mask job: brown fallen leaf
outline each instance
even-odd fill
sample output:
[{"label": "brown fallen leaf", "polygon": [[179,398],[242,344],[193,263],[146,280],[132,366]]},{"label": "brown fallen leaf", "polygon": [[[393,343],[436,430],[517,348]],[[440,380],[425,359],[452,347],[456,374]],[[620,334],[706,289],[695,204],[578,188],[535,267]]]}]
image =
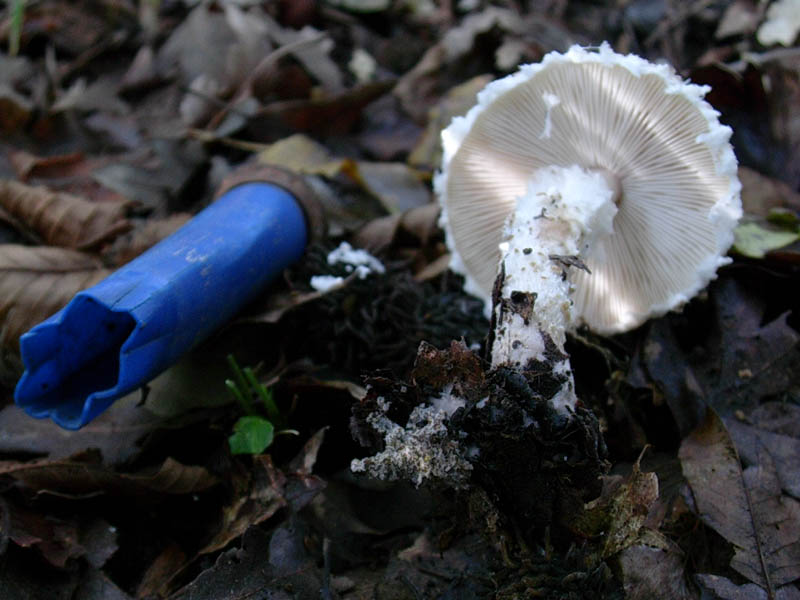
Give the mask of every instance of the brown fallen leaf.
[{"label": "brown fallen leaf", "polygon": [[646,335],[640,342],[631,365],[627,378],[627,382],[638,388],[649,388],[654,402],[664,402],[669,407],[680,437],[687,435],[697,426],[704,413],[704,393],[690,362],[680,348],[677,335],[673,325],[669,319],[659,319],[653,321],[648,327]]},{"label": "brown fallen leaf", "polygon": [[743,461],[748,465],[758,465],[764,453],[768,454],[774,465],[784,491],[800,501],[800,441],[799,437],[775,433],[764,430],[759,427],[742,423],[733,418],[725,419],[726,425]]},{"label": "brown fallen leaf", "polygon": [[331,97],[306,100],[292,100],[273,102],[263,107],[248,123],[248,132],[256,139],[272,140],[276,139],[275,133],[282,134],[300,131],[312,131],[317,135],[332,135],[348,133],[357,123],[365,106],[382,96],[392,88],[394,81],[381,81],[364,84]]},{"label": "brown fallen leaf", "polygon": [[358,161],[358,173],[359,179],[366,190],[378,199],[387,212],[396,214],[429,205],[431,201],[431,195],[429,187],[423,181],[424,177],[406,164],[397,162],[393,163]]},{"label": "brown fallen leaf", "polygon": [[767,399],[780,396],[793,385],[800,365],[800,336],[789,322],[790,311],[771,318],[767,310],[767,297],[744,285],[741,281],[724,274],[709,287],[714,309],[713,320],[708,321],[709,331],[700,342],[703,352],[687,352],[680,341],[688,331],[678,320],[668,317],[655,320],[648,326],[646,336],[640,340],[626,380],[636,388],[650,388],[654,402],[665,402],[669,407],[681,438],[689,434],[704,417],[706,405],[710,405],[723,416],[728,417],[738,410],[748,412]]},{"label": "brown fallen leaf", "polygon": [[[708,574],[700,574],[695,577],[702,588],[704,599],[711,600],[769,600],[767,592],[758,586],[752,583],[737,585],[725,577]],[[800,600],[800,590],[793,586],[788,585],[777,589],[773,600]]]},{"label": "brown fallen leaf", "polygon": [[373,220],[356,232],[353,238],[354,244],[367,250],[372,253],[378,253],[393,245],[401,237],[410,238],[415,243],[424,247],[438,231],[437,222],[440,209],[437,203],[430,203],[409,210],[399,214],[393,214]]},{"label": "brown fallen leaf", "polygon": [[89,520],[67,519],[54,519],[7,501],[5,508],[9,511],[10,528],[8,535],[15,544],[22,547],[36,547],[42,554],[44,558],[54,566],[63,568],[70,559],[83,557],[96,568],[100,568],[117,550],[117,538],[115,530],[106,522],[98,517]]},{"label": "brown fallen leaf", "polygon": [[284,494],[284,488],[286,484],[286,475],[275,467],[269,455],[259,455],[254,457],[254,462],[249,489],[243,494],[234,498],[231,503],[223,508],[222,521],[216,534],[197,554],[202,555],[218,551],[224,548],[232,541],[245,533],[248,528],[263,522],[268,519],[287,504]]},{"label": "brown fallen leaf", "polygon": [[179,545],[173,542],[167,545],[150,565],[145,572],[136,590],[136,598],[160,598],[165,597],[167,593],[161,593],[169,584],[172,579],[187,563],[187,557]]},{"label": "brown fallen leaf", "polygon": [[779,400],[765,402],[760,405],[748,415],[748,421],[751,422],[762,430],[777,434],[782,434],[797,437],[799,434],[797,424],[800,423],[800,406]]},{"label": "brown fallen leaf", "polygon": [[27,98],[20,94],[7,84],[0,82],[0,132],[7,133],[12,133],[22,128],[28,121],[35,108],[34,104]]},{"label": "brown fallen leaf", "polygon": [[[439,42],[429,48],[415,66],[401,77],[394,91],[406,111],[419,122],[424,122],[428,109],[437,102],[449,82],[447,71],[460,62],[470,62],[485,72],[493,68],[508,72],[521,62],[531,62],[540,58],[538,48],[565,50],[572,41],[571,36],[552,20],[537,14],[522,16],[514,10],[491,6],[479,11],[474,11],[464,17],[458,25],[447,30]],[[495,50],[492,61],[485,45],[476,43],[476,37],[494,34]],[[525,43],[525,39],[537,39],[537,45]]]},{"label": "brown fallen leaf", "polygon": [[686,558],[676,544],[662,538],[656,545],[642,543],[628,547],[620,553],[616,560],[623,582],[626,600],[650,600],[654,598],[665,600],[691,600],[699,597],[687,582],[684,567]]},{"label": "brown fallen leaf", "polygon": [[275,467],[269,454],[254,456],[249,490],[244,494],[235,498],[223,511],[223,521],[216,535],[198,554],[203,555],[221,550],[251,527],[265,521],[283,507],[288,506],[295,512],[300,510],[310,502],[325,486],[325,482],[311,473],[320,446],[324,437],[325,429],[319,431],[307,441],[300,453],[289,463],[286,473]]},{"label": "brown fallen leaf", "polygon": [[43,187],[33,187],[11,180],[0,180],[0,206],[20,224],[36,233],[40,237],[44,244],[78,249],[83,248],[90,248],[110,239],[129,229],[130,225],[125,216],[127,203],[94,203],[70,194],[51,191]]},{"label": "brown fallen leaf", "polygon": [[728,416],[733,409],[749,409],[757,405],[760,399],[781,394],[792,386],[800,365],[800,335],[788,322],[789,310],[767,321],[766,299],[736,280],[722,277],[713,288],[713,299],[716,309],[718,331],[708,343],[708,347],[720,349],[709,354],[714,358],[695,372],[706,392],[708,403],[724,416]]},{"label": "brown fallen leaf", "polygon": [[321,175],[330,178],[334,178],[341,173],[350,174],[356,167],[351,159],[336,157],[331,151],[322,144],[303,134],[297,133],[268,145],[265,149],[258,154],[258,163],[278,166],[299,174]]},{"label": "brown fallen leaf", "polygon": [[738,175],[742,185],[741,195],[744,212],[766,218],[772,208],[789,208],[796,211],[800,209],[800,193],[793,190],[791,186],[784,182],[766,176],[746,167],[739,167]]},{"label": "brown fallen leaf", "polygon": [[28,462],[0,461],[0,473],[39,493],[48,493],[73,497],[104,494],[153,498],[159,494],[183,494],[203,491],[217,484],[219,480],[204,467],[184,465],[169,457],[157,467],[130,474],[116,472],[101,463],[98,451],[89,450],[68,458],[55,460],[45,459]]},{"label": "brown fallen leaf", "polygon": [[374,162],[337,157],[323,145],[303,134],[295,134],[271,144],[257,155],[259,163],[278,166],[303,175],[320,175],[332,179],[342,175],[354,181],[368,193],[378,199],[385,210],[391,213],[398,213],[429,204],[431,199],[429,186],[424,182],[425,175],[402,162]]},{"label": "brown fallen leaf", "polygon": [[21,334],[59,310],[78,292],[94,284],[109,274],[108,270],[101,268],[100,262],[96,258],[74,250],[50,247],[32,247],[17,245],[0,245],[0,369],[5,377],[12,376],[20,367],[18,341]]},{"label": "brown fallen leaf", "polygon": [[32,419],[14,404],[0,410],[0,453],[22,456],[27,455],[41,456],[46,455],[51,459],[64,458],[91,447],[100,450],[105,464],[120,465],[129,461],[141,452],[137,441],[155,430],[164,420],[138,404],[138,397],[125,401],[119,401],[110,409],[78,431],[65,430],[48,419]]},{"label": "brown fallen leaf", "polygon": [[80,152],[75,152],[51,156],[38,156],[22,150],[16,150],[8,153],[8,159],[20,180],[25,181],[32,177],[48,176],[49,172],[54,170],[57,172],[71,166],[84,160],[84,155]]},{"label": "brown fallen leaf", "polygon": [[62,0],[54,0],[49,2],[43,2],[30,7],[25,14],[25,28],[27,35],[32,36],[38,34],[46,37],[49,43],[53,44],[59,51],[63,50],[70,54],[76,55],[90,50],[102,41],[103,36],[110,30],[111,24],[106,22],[103,18],[110,15],[104,11],[89,11],[79,5]]},{"label": "brown fallen leaf", "polygon": [[775,598],[776,589],[800,578],[800,502],[781,494],[780,482],[769,454],[760,457],[759,465],[742,469],[738,453],[724,424],[717,414],[709,408],[701,425],[684,440],[679,451],[679,457],[700,519],[734,546],[734,555],[729,565],[739,573],[765,590],[770,598]]},{"label": "brown fallen leaf", "polygon": [[477,93],[487,85],[493,78],[489,75],[480,75],[450,89],[436,105],[428,111],[426,128],[408,158],[408,163],[415,167],[432,169],[437,168],[441,161],[441,131],[448,126],[454,117],[465,115],[470,108],[475,105]]}]

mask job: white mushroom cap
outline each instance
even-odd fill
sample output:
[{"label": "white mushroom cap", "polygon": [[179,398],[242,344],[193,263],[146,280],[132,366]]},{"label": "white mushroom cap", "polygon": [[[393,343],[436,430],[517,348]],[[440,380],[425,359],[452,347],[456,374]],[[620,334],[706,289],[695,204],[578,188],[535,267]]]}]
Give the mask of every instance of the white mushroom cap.
[{"label": "white mushroom cap", "polygon": [[457,117],[443,133],[443,166],[434,183],[443,208],[441,220],[453,257],[451,267],[466,276],[466,289],[489,303],[498,265],[503,225],[534,172],[548,166],[578,166],[603,173],[620,191],[612,235],[595,240],[582,257],[592,274],[571,268],[575,320],[601,333],[623,332],[685,303],[714,277],[718,267],[730,261],[724,256],[733,241],[733,229],[742,212],[736,159],[729,143],[731,129],[718,123],[718,113],[702,98],[710,88],[683,82],[668,65],[654,65],[637,56],[616,54],[605,42],[596,53],[574,45],[566,54],[550,53],[538,64],[522,66],[517,73],[491,83],[478,94],[478,102],[465,117]]}]

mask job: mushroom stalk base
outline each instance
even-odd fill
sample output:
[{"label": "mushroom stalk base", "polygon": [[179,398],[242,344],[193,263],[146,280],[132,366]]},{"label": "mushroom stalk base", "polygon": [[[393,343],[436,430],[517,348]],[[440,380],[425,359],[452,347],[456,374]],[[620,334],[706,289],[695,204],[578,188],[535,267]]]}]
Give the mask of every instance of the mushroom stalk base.
[{"label": "mushroom stalk base", "polygon": [[518,198],[517,206],[506,222],[501,250],[500,272],[496,281],[493,302],[494,339],[492,345],[492,367],[507,365],[514,368],[546,374],[561,382],[560,389],[551,399],[556,409],[564,411],[575,406],[574,382],[568,356],[564,350],[567,330],[573,326],[570,269],[586,268],[581,258],[596,238],[613,233],[613,219],[616,212],[615,193],[602,173],[573,166],[540,168],[531,178],[526,194]]}]

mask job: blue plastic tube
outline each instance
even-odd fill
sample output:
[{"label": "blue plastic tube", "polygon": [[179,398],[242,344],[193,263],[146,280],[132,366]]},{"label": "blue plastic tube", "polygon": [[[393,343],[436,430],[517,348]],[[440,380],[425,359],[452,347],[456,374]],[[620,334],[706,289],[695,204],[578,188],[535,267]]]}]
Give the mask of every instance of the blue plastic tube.
[{"label": "blue plastic tube", "polygon": [[294,196],[281,187],[269,183],[249,182],[232,188],[176,232],[94,286],[77,294],[67,306],[20,337],[20,346],[25,372],[15,388],[15,401],[30,415],[37,418],[51,417],[61,427],[78,430],[118,399],[148,382],[230,318],[260,292],[272,279],[304,253],[309,234],[304,213]]}]

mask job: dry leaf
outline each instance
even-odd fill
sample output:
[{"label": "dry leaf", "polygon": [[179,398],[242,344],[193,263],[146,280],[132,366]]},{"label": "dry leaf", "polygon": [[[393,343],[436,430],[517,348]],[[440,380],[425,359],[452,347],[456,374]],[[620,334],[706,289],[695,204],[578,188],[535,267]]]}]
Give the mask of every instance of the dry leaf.
[{"label": "dry leaf", "polygon": [[280,509],[287,505],[285,495],[286,475],[275,467],[269,455],[259,455],[254,457],[254,466],[249,490],[244,494],[233,499],[231,503],[223,508],[222,522],[217,533],[197,554],[203,555],[218,551],[226,547],[229,543],[243,534],[250,527],[268,519]]},{"label": "dry leaf", "polygon": [[347,159],[337,158],[324,146],[303,134],[295,134],[272,144],[258,155],[258,162],[285,168],[300,174],[322,175],[334,179],[339,173],[352,171],[354,167],[353,163]]},{"label": "dry leaf", "polygon": [[24,96],[15,91],[12,87],[4,83],[0,83],[0,132],[5,132],[12,133],[23,127],[28,121],[35,108],[34,104]]},{"label": "dry leaf", "polygon": [[735,554],[730,564],[737,572],[766,590],[772,598],[776,589],[800,577],[800,503],[790,497],[781,495],[780,482],[769,455],[761,455],[759,465],[742,470],[737,451],[722,421],[714,411],[708,408],[704,422],[684,440],[680,448],[679,455],[700,519],[733,545]]},{"label": "dry leaf", "polygon": [[448,82],[445,71],[467,58],[475,58],[475,63],[480,64],[486,53],[485,46],[475,43],[477,37],[493,32],[499,33],[493,67],[500,69],[509,67],[510,61],[530,62],[541,57],[535,52],[531,52],[529,40],[537,39],[537,46],[546,50],[554,49],[564,51],[572,42],[572,36],[552,20],[537,14],[522,16],[513,10],[491,6],[482,10],[471,12],[456,26],[449,29],[438,43],[430,47],[416,65],[401,77],[394,91],[406,111],[419,122],[424,122],[428,110],[445,90]]},{"label": "dry leaf", "polygon": [[626,600],[650,600],[656,598],[663,600],[690,600],[698,597],[687,583],[684,568],[686,558],[677,546],[662,539],[665,544],[657,546],[642,544],[629,547],[621,552],[617,561],[624,585]]},{"label": "dry leaf", "polygon": [[771,209],[780,208],[788,208],[796,211],[800,209],[800,194],[794,190],[787,183],[763,175],[752,169],[741,166],[738,170],[738,175],[742,185],[741,195],[744,212],[766,218],[769,214]]},{"label": "dry leaf", "polygon": [[45,459],[28,462],[0,461],[0,474],[7,476],[36,491],[71,496],[82,496],[105,493],[114,495],[154,497],[154,493],[173,495],[200,492],[218,484],[218,479],[203,467],[184,465],[169,457],[159,467],[132,474],[117,473],[101,463],[99,453],[91,450],[65,459],[53,460]]},{"label": "dry leaf", "polygon": [[325,481],[311,474],[326,428],[311,436],[300,452],[288,465],[286,473],[275,467],[269,455],[258,455],[253,457],[254,465],[248,490],[223,509],[223,522],[217,534],[199,553],[201,555],[215,552],[222,549],[252,526],[263,522],[268,519],[281,508],[288,506],[295,512],[300,510],[310,502],[325,486]]},{"label": "dry leaf", "polygon": [[398,238],[402,236],[409,237],[421,246],[425,246],[438,230],[437,223],[440,209],[438,204],[430,203],[409,210],[401,214],[393,214],[370,221],[354,235],[353,241],[356,246],[364,248],[372,253],[378,253],[393,245]]},{"label": "dry leaf", "polygon": [[[209,5],[199,4],[173,31],[157,53],[156,68],[160,75],[165,76],[176,67],[183,84],[187,86],[201,74],[216,81],[221,90],[230,90],[236,87],[271,49],[265,35],[265,30],[254,12],[249,15],[249,27],[235,29],[225,13]],[[260,35],[256,30],[260,25],[262,29]],[[198,40],[204,40],[199,45]]]},{"label": "dry leaf", "polygon": [[436,86],[441,75],[440,71],[450,64],[472,51],[474,47],[474,41],[477,36],[496,28],[505,32],[521,34],[526,24],[512,10],[490,7],[485,10],[467,15],[459,25],[448,30],[440,42],[429,48],[414,68],[404,74],[395,88],[394,93],[400,100],[405,110],[422,122],[432,97],[431,88]]},{"label": "dry leaf", "polygon": [[93,567],[100,568],[117,550],[116,532],[108,523],[99,518],[89,520],[63,519],[54,519],[9,502],[5,506],[9,513],[10,530],[7,534],[16,545],[23,547],[37,547],[45,559],[53,565],[63,569],[69,559],[84,557]]},{"label": "dry leaf", "polygon": [[398,213],[428,205],[431,201],[431,194],[429,186],[423,183],[423,176],[404,163],[376,162],[359,161],[357,165],[359,178],[367,191],[377,198],[389,213]]},{"label": "dry leaf", "polygon": [[0,206],[28,229],[33,230],[47,245],[60,246],[70,248],[89,248],[116,236],[128,229],[130,225],[125,217],[126,203],[93,203],[71,194],[50,191],[43,187],[34,187],[8,180],[0,180]]},{"label": "dry leaf", "polygon": [[16,245],[0,245],[0,348],[3,370],[13,368],[18,359],[13,359],[19,354],[18,339],[24,332],[53,314],[67,304],[76,293],[96,283],[108,275],[110,271],[103,269],[97,259],[79,251],[50,247],[32,247]]},{"label": "dry leaf", "polygon": [[149,566],[142,577],[136,590],[136,598],[162,598],[167,596],[166,592],[162,593],[167,587],[173,578],[187,563],[186,553],[174,542],[169,544]]},{"label": "dry leaf", "polygon": [[454,117],[464,115],[475,105],[477,93],[487,85],[493,78],[489,75],[480,75],[470,79],[465,82],[450,89],[445,95],[428,113],[426,129],[408,158],[409,164],[417,167],[432,168],[437,167],[441,161],[441,131],[448,126]]},{"label": "dry leaf", "polygon": [[337,93],[344,89],[343,75],[336,63],[329,55],[334,48],[333,41],[321,36],[319,31],[309,26],[304,27],[298,31],[291,28],[283,28],[271,18],[264,16],[269,36],[278,47],[290,49],[289,52],[328,92]]},{"label": "dry leaf", "polygon": [[303,134],[296,134],[272,144],[258,155],[258,162],[282,167],[300,174],[319,175],[332,178],[342,174],[357,182],[364,190],[379,200],[388,213],[398,213],[429,204],[431,199],[429,186],[423,182],[424,175],[403,163],[359,161],[334,156],[326,147]]},{"label": "dry leaf", "polygon": [[53,170],[57,171],[67,169],[84,160],[84,155],[80,152],[76,152],[50,156],[38,156],[22,150],[18,150],[9,152],[8,159],[20,180],[25,181],[32,177],[38,177],[47,176],[48,172]]},{"label": "dry leaf", "polygon": [[100,449],[105,464],[118,465],[128,462],[142,451],[136,442],[161,425],[164,420],[138,405],[139,397],[134,397],[129,402],[117,401],[113,407],[78,431],[65,430],[48,419],[32,419],[20,408],[12,404],[0,410],[0,452],[17,456],[28,454],[41,456],[46,454],[50,459],[64,458],[90,447]]},{"label": "dry leaf", "polygon": [[754,2],[747,0],[734,0],[725,10],[715,32],[714,37],[719,40],[728,37],[743,35],[750,35],[755,31],[762,16],[761,12]]},{"label": "dry leaf", "polygon": [[81,78],[76,80],[50,107],[50,113],[57,113],[67,111],[75,111],[82,112],[99,111],[123,116],[131,111],[129,105],[117,96],[118,84],[115,77],[107,76],[102,76],[90,84],[87,84],[85,79]]},{"label": "dry leaf", "polygon": [[357,124],[366,106],[386,93],[393,87],[395,81],[388,80],[364,84],[329,97],[298,100],[276,101],[265,106],[253,117],[249,120],[248,130],[255,139],[275,140],[275,132],[313,131],[318,136],[344,134],[349,133]]},{"label": "dry leaf", "polygon": [[727,578],[709,574],[700,574],[695,577],[702,587],[704,600],[800,600],[800,591],[794,586],[789,585],[779,588],[771,599],[765,590],[752,583],[740,585],[735,584]]},{"label": "dry leaf", "polygon": [[713,299],[716,310],[719,331],[718,336],[709,340],[709,348],[716,348],[713,360],[702,369],[694,370],[705,390],[708,403],[726,417],[732,409],[747,409],[756,405],[760,399],[783,393],[795,383],[800,362],[800,335],[787,321],[790,315],[788,311],[771,320],[767,320],[766,298],[761,298],[736,280],[722,278],[714,289]]},{"label": "dry leaf", "polygon": [[774,465],[784,491],[800,501],[800,439],[786,435],[766,431],[754,426],[745,424],[731,418],[724,421],[745,464],[758,466],[760,457],[767,453]]}]

